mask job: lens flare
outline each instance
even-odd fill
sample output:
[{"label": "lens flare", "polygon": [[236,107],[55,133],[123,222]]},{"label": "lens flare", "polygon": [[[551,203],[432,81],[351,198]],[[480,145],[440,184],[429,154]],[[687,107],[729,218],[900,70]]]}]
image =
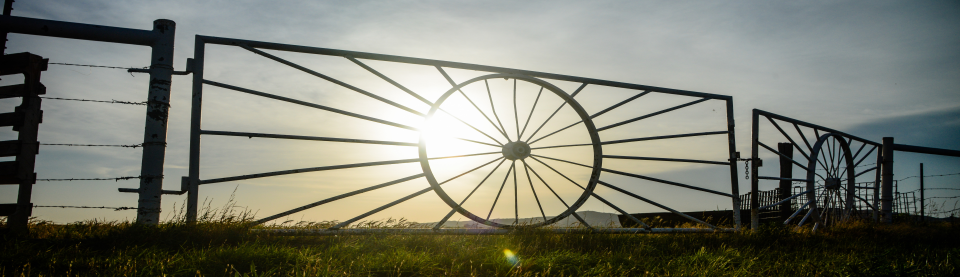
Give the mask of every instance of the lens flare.
[{"label": "lens flare", "polygon": [[504,254],[507,261],[513,266],[517,266],[519,263],[519,257],[512,252],[512,251],[508,249],[504,249]]}]

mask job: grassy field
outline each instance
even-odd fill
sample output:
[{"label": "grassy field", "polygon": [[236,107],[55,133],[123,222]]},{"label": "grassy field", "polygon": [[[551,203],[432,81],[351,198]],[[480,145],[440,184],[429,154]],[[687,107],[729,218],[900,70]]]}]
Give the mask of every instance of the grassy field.
[{"label": "grassy field", "polygon": [[[814,275],[891,276],[960,276],[960,224],[909,225],[880,226],[864,223],[853,223],[812,234],[769,225],[756,232],[713,234],[604,235],[562,235],[533,231],[502,235],[395,235],[287,236],[247,230],[237,219],[196,224],[168,223],[155,227],[141,226],[123,222],[82,222],[64,225],[34,221],[29,236],[3,235],[0,254],[0,276],[34,275],[57,276],[90,275],[117,276],[412,276],[672,276],[810,276]],[[366,227],[389,227],[381,222]]]}]

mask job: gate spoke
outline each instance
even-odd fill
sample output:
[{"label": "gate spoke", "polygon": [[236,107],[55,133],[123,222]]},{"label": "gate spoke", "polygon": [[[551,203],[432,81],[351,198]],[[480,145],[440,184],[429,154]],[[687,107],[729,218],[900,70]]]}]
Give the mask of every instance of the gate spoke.
[{"label": "gate spoke", "polygon": [[512,163],[510,168],[505,176],[500,189],[499,190],[494,202],[493,203],[486,219],[488,221],[497,202],[508,179],[515,163],[515,161]]},{"label": "gate spoke", "polygon": [[518,201],[518,191],[517,176],[517,172],[515,162],[512,165],[514,174],[513,175],[514,186],[515,204],[515,218],[514,225],[515,225],[519,224],[519,220]]},{"label": "gate spoke", "polygon": [[[547,123],[567,104],[566,101],[565,101],[532,133],[528,138],[526,141],[529,144],[530,139],[538,133],[545,125]],[[572,95],[571,93],[571,98],[575,97],[578,93],[582,91],[583,88],[587,86],[587,83],[583,83]]]},{"label": "gate spoke", "polygon": [[631,142],[642,141],[655,140],[676,138],[712,135],[728,134],[728,131],[714,131],[716,132],[711,132],[693,133],[673,135],[661,136],[648,137],[628,139],[612,141],[607,141],[600,143],[603,145],[624,143]]},{"label": "gate spoke", "polygon": [[586,165],[570,161],[560,159],[549,157],[533,154],[529,155],[532,157],[539,157],[554,160],[568,163],[572,164],[577,165],[588,168],[593,168],[590,166]]},{"label": "gate spoke", "polygon": [[[590,120],[597,117],[630,102],[649,93],[651,91],[644,91],[631,97],[616,104],[605,109],[590,116]],[[529,143],[529,145],[553,135],[583,122],[582,120],[562,128],[549,134],[539,138]]]},{"label": "gate spoke", "polygon": [[529,144],[531,145],[541,140],[551,136],[555,134],[565,130],[569,128],[577,125],[583,123],[583,121],[582,120],[562,128],[558,130],[546,135],[528,143]]},{"label": "gate spoke", "polygon": [[500,124],[500,128],[502,128],[505,136],[507,137],[508,141],[512,141],[506,133],[506,129],[499,118],[497,113],[496,112],[495,107],[489,87],[487,80],[484,80],[485,85],[488,93],[488,97],[491,105],[491,109],[497,120],[497,123]]},{"label": "gate spoke", "polygon": [[789,224],[789,222],[793,220],[797,215],[802,212],[803,209],[807,207],[812,203],[815,201],[811,199],[812,200],[807,201],[805,204],[800,207],[790,216],[789,216],[787,220],[785,220],[783,224]]},{"label": "gate spoke", "polygon": [[517,105],[517,88],[516,90],[517,81],[518,80],[514,79],[513,92],[513,103],[515,118],[515,124],[518,141],[520,140],[520,134],[519,119]]},{"label": "gate spoke", "polygon": [[287,139],[300,140],[323,141],[370,144],[389,145],[402,146],[418,146],[417,143],[400,142],[371,140],[353,139],[339,138],[321,137],[305,136],[289,135],[273,134],[259,133],[237,132],[222,131],[200,130],[201,135],[235,136],[252,138],[253,137]]},{"label": "gate spoke", "polygon": [[830,167],[827,165],[833,165],[828,162],[826,162],[827,156],[824,152],[825,147],[821,147],[819,152],[818,153],[818,157],[822,157],[824,161],[822,163],[820,159],[817,160],[817,162],[826,173],[827,177],[832,176],[832,174],[830,174]]},{"label": "gate spoke", "polygon": [[[530,177],[530,170],[526,163],[522,161],[523,165],[525,169],[526,176],[529,184],[542,215],[544,221],[546,221],[547,220],[541,204],[539,200],[538,196],[532,183],[532,181]],[[544,184],[546,185],[545,181]],[[554,194],[556,194],[555,191]]]},{"label": "gate spoke", "polygon": [[463,138],[457,138],[455,139],[466,141],[475,143],[480,144],[486,145],[499,148],[503,146],[502,145],[498,145],[487,143],[477,141]]},{"label": "gate spoke", "polygon": [[615,109],[636,99],[643,96],[648,94],[652,91],[648,90],[647,90],[641,92],[636,95],[629,98],[609,107],[605,109],[590,116],[591,119],[595,118],[610,111]]},{"label": "gate spoke", "polygon": [[346,193],[342,194],[319,201],[309,204],[271,216],[255,221],[248,226],[250,227],[258,225],[295,213],[338,200],[366,192],[415,179],[425,176],[423,173],[411,176],[385,183]]},{"label": "gate spoke", "polygon": [[[470,102],[472,106],[486,118],[491,124],[496,129],[509,140],[509,138],[505,132],[505,130],[502,130],[496,126],[482,110],[480,110],[478,106],[460,89],[457,90],[461,95]],[[435,66],[438,70],[443,76],[451,85],[451,86],[456,87],[457,85],[441,67]]]},{"label": "gate spoke", "polygon": [[633,177],[646,180],[686,188],[706,192],[729,197],[733,197],[733,195],[717,191],[699,187],[674,182],[641,175],[623,172],[604,168],[600,170],[607,172],[625,176]]},{"label": "gate spoke", "polygon": [[[560,200],[563,205],[569,209],[570,207],[544,180],[532,167],[528,167],[546,187]],[[582,224],[588,228],[593,228],[575,212],[570,215],[572,215]],[[581,188],[585,190],[582,186],[571,180],[564,175],[556,172],[574,184]],[[540,162],[539,160],[536,161]]]},{"label": "gate spoke", "polygon": [[541,86],[537,96],[529,114],[524,126],[519,135],[517,139],[522,138],[523,133],[525,133],[526,128],[527,128],[530,121],[537,105],[540,97],[544,88]]},{"label": "gate spoke", "polygon": [[419,131],[417,128],[371,117],[316,104],[275,95],[225,84],[220,83],[204,79],[203,83],[227,89],[251,94],[273,99],[310,107],[337,113],[344,115],[366,120],[392,126],[415,131]]},{"label": "gate spoke", "polygon": [[[348,220],[334,226],[328,229],[334,230],[342,228],[352,223],[362,219],[376,213],[396,205],[423,194],[433,189],[432,186],[424,189],[392,202],[377,208],[361,215]],[[498,158],[461,174],[448,179],[440,183],[439,185],[442,185],[476,170],[496,161],[500,159]]]},{"label": "gate spoke", "polygon": [[276,61],[295,68],[304,72],[321,78],[349,89],[385,103],[422,117],[425,117],[426,115],[408,107],[399,104],[389,100],[343,82],[320,73],[288,61],[265,52],[248,46],[245,44],[240,44],[239,46],[247,50]]},{"label": "gate spoke", "polygon": [[852,155],[852,159],[856,159],[864,148],[865,148],[866,144],[865,143],[861,143],[861,147]]},{"label": "gate spoke", "polygon": [[703,98],[698,100],[697,100],[670,108],[642,116],[620,122],[616,123],[603,127],[597,129],[597,133],[606,130],[626,124],[651,117],[668,112],[689,106],[709,100],[709,98]]},{"label": "gate spoke", "polygon": [[414,97],[427,105],[432,106],[433,104],[432,102],[424,98],[418,94],[391,79],[370,67],[356,59],[348,56],[343,57],[351,61],[365,69],[384,80]]},{"label": "gate spoke", "polygon": [[603,181],[598,181],[598,184],[601,184],[607,187],[628,195],[637,199],[671,212],[687,219],[707,226],[713,229],[720,229],[713,225],[703,221],[695,218],[673,209],[650,200],[630,192],[618,187],[614,186]]},{"label": "gate spoke", "polygon": [[402,198],[382,206],[361,215],[350,219],[334,226],[329,228],[331,230],[336,230],[347,226],[352,223],[371,215],[391,207],[423,194],[432,190],[432,188],[428,187]]},{"label": "gate spoke", "polygon": [[854,175],[856,176],[853,177],[859,177],[861,175],[866,173],[877,169],[878,167],[874,166],[876,167],[872,167],[861,172]]},{"label": "gate spoke", "polygon": [[428,160],[443,159],[453,158],[457,158],[474,156],[485,155],[496,154],[500,154],[503,152],[500,151],[496,152],[488,152],[472,154],[461,155],[449,156],[438,157],[428,158]]},{"label": "gate spoke", "polygon": [[541,149],[558,148],[570,147],[583,146],[592,146],[592,144],[588,143],[584,143],[586,144],[581,144],[561,145],[552,146],[538,147],[532,147],[531,150]]},{"label": "gate spoke", "polygon": [[810,156],[806,154],[794,140],[771,118],[770,117],[766,117],[771,124],[793,145],[803,156],[809,160]]},{"label": "gate spoke", "polygon": [[808,150],[812,152],[812,147],[809,142],[805,135],[801,130],[799,127],[799,125],[795,123],[793,123],[793,125],[797,131],[799,135],[802,139],[807,147]]},{"label": "gate spoke", "polygon": [[[483,180],[482,179],[475,188],[460,202],[458,206],[462,206],[474,193],[506,160],[507,159],[500,158],[497,160],[501,160],[495,168],[488,173]],[[454,208],[433,228],[438,230],[458,209]]]},{"label": "gate spoke", "polygon": [[503,145],[503,144],[493,137],[482,131],[470,124],[457,117],[451,113],[446,111],[443,109],[437,109],[452,117],[462,123],[466,125],[476,131],[480,133],[494,141],[501,146]]},{"label": "gate spoke", "polygon": [[859,160],[855,163],[855,166],[860,164],[867,157],[871,154],[872,154],[873,151],[877,149],[877,147],[875,146],[870,150]]},{"label": "gate spoke", "polygon": [[201,180],[199,184],[208,184],[242,180],[266,177],[283,175],[309,172],[333,170],[373,166],[418,162],[420,159],[406,159],[404,160],[398,160],[374,162],[349,164],[341,165],[319,167],[305,168],[299,169],[278,171],[254,174],[245,175],[205,180]]},{"label": "gate spoke", "polygon": [[757,144],[770,151],[774,153],[779,155],[782,158],[784,158],[790,161],[801,168],[805,170],[811,170],[806,167],[790,157],[783,154],[758,141]]}]

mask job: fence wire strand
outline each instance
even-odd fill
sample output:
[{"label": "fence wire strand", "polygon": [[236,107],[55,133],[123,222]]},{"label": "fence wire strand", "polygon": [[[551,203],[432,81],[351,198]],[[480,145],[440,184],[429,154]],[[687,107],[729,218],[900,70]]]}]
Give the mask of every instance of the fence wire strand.
[{"label": "fence wire strand", "polygon": [[[960,188],[924,188],[923,190],[925,191],[930,190],[960,190]],[[909,191],[905,191],[905,193],[921,191],[920,190],[919,188],[914,190]]]},{"label": "fence wire strand", "polygon": [[122,177],[104,178],[75,178],[53,179],[38,179],[35,181],[76,181],[97,180],[112,180],[116,181],[123,180],[137,179],[150,178],[158,178],[162,179],[164,177],[162,176],[126,176]]},{"label": "fence wire strand", "polygon": [[116,104],[139,105],[147,105],[147,102],[137,102],[123,101],[115,100],[111,99],[110,101],[102,100],[80,99],[68,98],[46,97],[39,97],[43,99],[62,100],[72,101],[91,102],[108,103],[112,104]]},{"label": "fence wire strand", "polygon": [[951,210],[945,211],[938,211],[934,212],[940,215],[947,214],[951,214],[951,215],[955,212],[960,211],[960,208],[956,208]]},{"label": "fence wire strand", "polygon": [[127,70],[130,69],[149,69],[149,67],[143,67],[139,68],[133,67],[122,67],[110,66],[92,65],[80,64],[60,63],[48,63],[48,65],[63,65],[72,66],[89,67],[100,68],[121,69]]},{"label": "fence wire strand", "polygon": [[78,208],[99,209],[112,209],[116,211],[129,210],[136,210],[139,208],[135,207],[110,207],[102,206],[98,207],[90,206],[55,206],[39,205],[35,205],[34,208],[39,208],[37,207],[44,208]]},{"label": "fence wire strand", "polygon": [[40,143],[40,145],[61,146],[70,146],[91,147],[113,147],[134,148],[143,147],[149,145],[161,145],[166,146],[166,143],[156,142],[148,142],[144,143],[128,145],[98,144],[64,144],[44,143]]},{"label": "fence wire strand", "polygon": [[[960,172],[956,173],[945,174],[933,175],[925,175],[921,177],[936,177],[947,176],[960,175]],[[911,176],[901,179],[895,181],[901,181],[913,178],[917,178],[922,176],[916,175],[915,176]]]}]

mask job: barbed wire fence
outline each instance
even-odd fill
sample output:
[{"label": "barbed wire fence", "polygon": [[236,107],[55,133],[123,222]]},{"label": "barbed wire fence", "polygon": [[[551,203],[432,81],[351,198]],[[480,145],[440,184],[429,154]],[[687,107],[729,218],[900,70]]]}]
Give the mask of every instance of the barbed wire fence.
[{"label": "barbed wire fence", "polygon": [[[161,145],[166,146],[166,143],[148,142],[149,143],[131,144],[85,144],[63,143],[39,143],[40,145],[55,146],[86,147],[107,147],[130,148],[134,149],[150,145]],[[36,179],[36,181],[52,182],[61,181],[107,181],[111,180],[117,182],[121,180],[142,179],[163,178],[163,176],[144,176],[130,176],[99,178],[56,178]],[[67,101],[90,102],[113,104],[136,105],[147,105],[149,102],[141,102],[123,101],[112,99],[108,101],[104,100],[52,97],[39,97],[45,99]],[[138,207],[119,207],[97,206],[54,205],[34,205],[33,208],[60,208],[64,209],[68,208],[79,209],[110,209],[115,211],[138,210]],[[118,69],[126,70],[133,76],[131,69],[140,70],[149,69],[149,67],[125,67],[64,63],[48,63],[48,65],[57,65],[87,67],[95,68]]]},{"label": "barbed wire fence", "polygon": [[[926,216],[931,217],[953,217],[960,213],[960,207],[958,207],[960,200],[954,201],[951,210],[945,210],[951,199],[956,199],[960,198],[960,195],[956,196],[928,196],[923,198],[930,201],[925,203],[924,205],[927,210]],[[897,182],[917,178],[938,177],[953,176],[960,175],[960,171],[956,173],[924,175],[922,176],[918,175],[910,176],[894,181]],[[923,188],[923,191],[960,191],[960,186],[955,187],[945,187]],[[919,188],[912,190],[899,193],[915,193],[920,191],[922,189]]]}]

